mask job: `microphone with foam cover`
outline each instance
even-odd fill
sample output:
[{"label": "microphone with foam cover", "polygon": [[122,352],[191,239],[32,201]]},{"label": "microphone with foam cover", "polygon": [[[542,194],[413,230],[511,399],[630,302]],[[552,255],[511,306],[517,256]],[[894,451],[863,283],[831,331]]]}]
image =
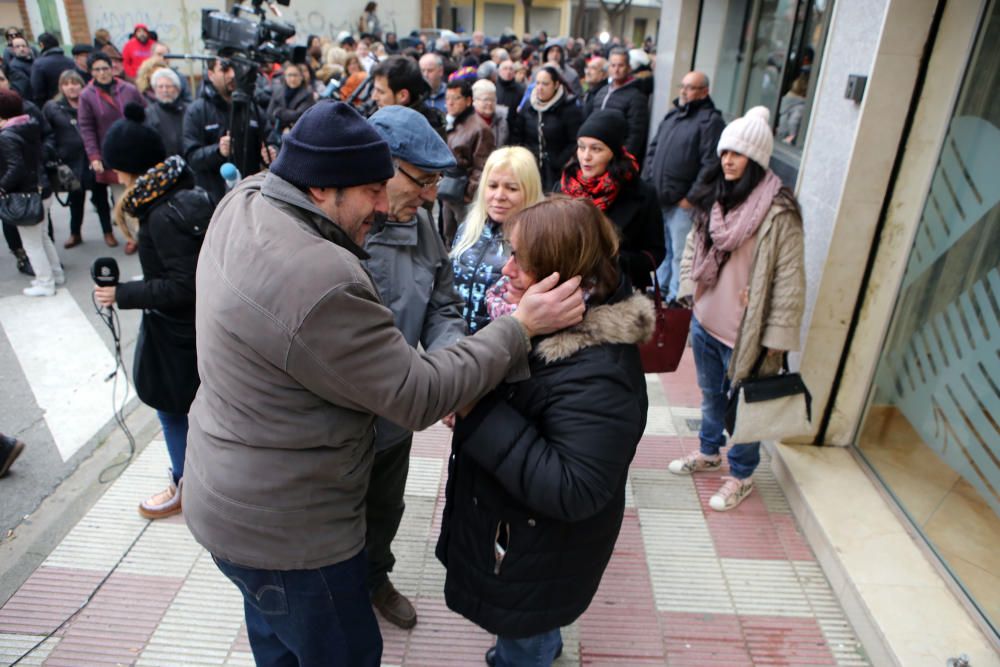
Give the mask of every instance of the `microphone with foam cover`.
[{"label": "microphone with foam cover", "polygon": [[117,286],[119,281],[120,273],[117,262],[114,258],[108,257],[96,258],[91,268],[91,272],[92,278],[95,284],[102,287]]}]

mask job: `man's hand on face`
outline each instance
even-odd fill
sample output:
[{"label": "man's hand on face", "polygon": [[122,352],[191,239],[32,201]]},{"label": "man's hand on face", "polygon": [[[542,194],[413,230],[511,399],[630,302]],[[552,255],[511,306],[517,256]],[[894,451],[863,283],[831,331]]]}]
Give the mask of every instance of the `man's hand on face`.
[{"label": "man's hand on face", "polygon": [[559,279],[558,273],[554,273],[529,287],[521,298],[518,308],[513,315],[524,327],[530,337],[557,331],[576,324],[582,320],[585,309],[583,293],[580,288],[581,278],[576,276],[557,286]]}]

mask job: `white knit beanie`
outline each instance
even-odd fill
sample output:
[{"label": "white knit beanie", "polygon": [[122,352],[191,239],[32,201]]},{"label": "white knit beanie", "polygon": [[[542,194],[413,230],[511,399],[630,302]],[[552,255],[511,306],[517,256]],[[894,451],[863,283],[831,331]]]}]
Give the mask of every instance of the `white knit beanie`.
[{"label": "white knit beanie", "polygon": [[721,156],[724,151],[732,151],[745,156],[757,163],[764,169],[768,168],[773,148],[773,136],[770,124],[770,114],[768,108],[763,106],[750,108],[743,117],[735,119],[725,127],[720,137],[717,149],[717,155]]}]

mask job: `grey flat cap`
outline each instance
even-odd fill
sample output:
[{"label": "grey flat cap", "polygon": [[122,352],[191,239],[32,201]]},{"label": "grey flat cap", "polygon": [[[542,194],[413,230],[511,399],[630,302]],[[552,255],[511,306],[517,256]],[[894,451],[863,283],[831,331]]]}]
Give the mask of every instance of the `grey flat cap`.
[{"label": "grey flat cap", "polygon": [[403,160],[424,171],[435,172],[444,171],[456,165],[456,160],[447,145],[422,114],[407,107],[395,105],[384,107],[371,116],[368,121],[388,143],[393,157]]}]

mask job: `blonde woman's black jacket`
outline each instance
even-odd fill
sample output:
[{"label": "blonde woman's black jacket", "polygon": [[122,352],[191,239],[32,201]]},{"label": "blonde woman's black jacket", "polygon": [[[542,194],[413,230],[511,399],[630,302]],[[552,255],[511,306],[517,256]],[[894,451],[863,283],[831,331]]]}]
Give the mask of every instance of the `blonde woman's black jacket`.
[{"label": "blonde woman's black jacket", "polygon": [[[443,519],[436,555],[447,568],[445,595],[448,607],[493,633],[512,638],[526,637],[573,623],[589,606],[611,556],[623,519],[627,472],[646,424],[647,395],[636,343],[649,337],[654,327],[651,301],[640,295],[633,295],[625,280],[614,302],[590,308],[580,325],[534,341],[529,380],[501,385],[482,399],[472,412],[455,426]],[[501,561],[497,556],[496,542],[506,551]]]}]

